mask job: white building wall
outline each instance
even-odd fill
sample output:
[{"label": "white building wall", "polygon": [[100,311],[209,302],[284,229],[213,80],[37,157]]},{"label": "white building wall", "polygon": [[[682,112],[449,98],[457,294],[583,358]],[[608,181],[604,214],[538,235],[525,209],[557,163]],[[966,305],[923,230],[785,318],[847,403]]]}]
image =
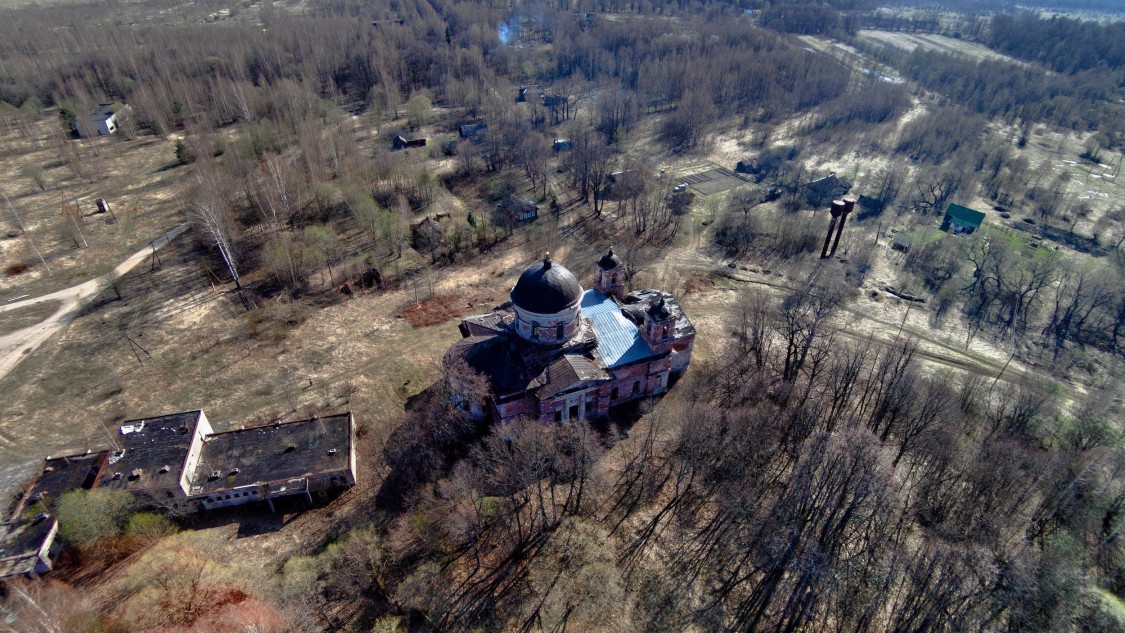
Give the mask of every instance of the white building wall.
[{"label": "white building wall", "polygon": [[184,495],[190,495],[190,482],[197,467],[204,438],[214,432],[204,412],[200,411],[199,416],[187,454],[181,470],[181,474],[179,482],[180,488]]},{"label": "white building wall", "polygon": [[95,122],[95,128],[98,135],[107,135],[115,133],[117,129],[116,120],[116,113],[103,121],[99,121]]}]

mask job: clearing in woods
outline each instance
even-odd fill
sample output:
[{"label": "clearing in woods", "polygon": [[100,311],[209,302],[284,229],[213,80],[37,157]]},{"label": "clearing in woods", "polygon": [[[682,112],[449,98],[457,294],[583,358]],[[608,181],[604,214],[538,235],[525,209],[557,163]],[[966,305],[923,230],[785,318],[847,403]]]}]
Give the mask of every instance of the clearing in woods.
[{"label": "clearing in woods", "polygon": [[[74,139],[61,136],[57,117],[48,114],[23,128],[0,128],[0,179],[8,200],[0,198],[0,259],[7,264],[25,264],[27,269],[17,274],[0,274],[0,303],[24,295],[36,297],[82,283],[111,268],[141,248],[161,232],[183,222],[179,193],[188,170],[174,163],[174,140],[148,136],[128,140],[120,136]],[[111,213],[98,213],[97,198],[109,201]],[[38,181],[23,174],[24,170],[38,168]],[[46,260],[50,273],[41,265],[36,248]]]},{"label": "clearing in woods", "polygon": [[1026,67],[1031,67],[1029,64],[1002,54],[982,45],[967,41],[935,34],[908,33],[860,29],[858,33],[858,37],[908,51],[912,51],[920,47],[924,50],[936,50],[942,52],[962,55],[976,60],[991,59],[1001,60]]}]

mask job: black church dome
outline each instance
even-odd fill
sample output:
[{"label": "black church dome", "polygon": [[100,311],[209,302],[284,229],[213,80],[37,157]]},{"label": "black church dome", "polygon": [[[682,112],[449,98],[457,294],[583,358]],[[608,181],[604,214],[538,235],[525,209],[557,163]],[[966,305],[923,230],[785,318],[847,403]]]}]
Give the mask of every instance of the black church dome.
[{"label": "black church dome", "polygon": [[581,298],[583,290],[574,275],[565,267],[552,261],[546,256],[542,261],[528,268],[520,277],[510,294],[513,304],[526,311],[547,315],[561,312],[575,305]]}]

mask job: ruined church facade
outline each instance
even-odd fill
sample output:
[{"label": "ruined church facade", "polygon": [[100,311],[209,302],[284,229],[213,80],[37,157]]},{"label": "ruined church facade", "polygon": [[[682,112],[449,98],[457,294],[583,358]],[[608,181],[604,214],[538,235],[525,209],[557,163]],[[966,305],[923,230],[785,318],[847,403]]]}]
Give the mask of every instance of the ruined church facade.
[{"label": "ruined church facade", "polygon": [[605,417],[612,407],[663,394],[689,366],[696,331],[673,296],[652,288],[626,294],[624,265],[611,250],[596,262],[593,287],[584,290],[570,270],[547,257],[525,270],[510,293],[511,300],[495,312],[467,317],[459,325],[463,338],[449,349],[445,358],[446,374],[456,405],[474,416],[501,422],[523,416],[547,423]]}]

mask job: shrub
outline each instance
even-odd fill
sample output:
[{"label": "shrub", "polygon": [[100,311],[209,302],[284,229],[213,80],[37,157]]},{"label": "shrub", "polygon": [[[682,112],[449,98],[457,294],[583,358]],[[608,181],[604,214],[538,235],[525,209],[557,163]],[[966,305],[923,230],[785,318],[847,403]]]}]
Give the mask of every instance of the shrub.
[{"label": "shrub", "polygon": [[85,549],[104,539],[120,536],[129,517],[134,501],[133,496],[124,491],[102,488],[91,490],[78,490],[65,493],[59,499],[56,511],[59,523],[60,536],[69,544]]},{"label": "shrub", "polygon": [[171,521],[165,517],[158,514],[146,512],[142,512],[131,515],[128,520],[124,530],[126,536],[148,541],[152,541],[178,532],[178,527]]}]

